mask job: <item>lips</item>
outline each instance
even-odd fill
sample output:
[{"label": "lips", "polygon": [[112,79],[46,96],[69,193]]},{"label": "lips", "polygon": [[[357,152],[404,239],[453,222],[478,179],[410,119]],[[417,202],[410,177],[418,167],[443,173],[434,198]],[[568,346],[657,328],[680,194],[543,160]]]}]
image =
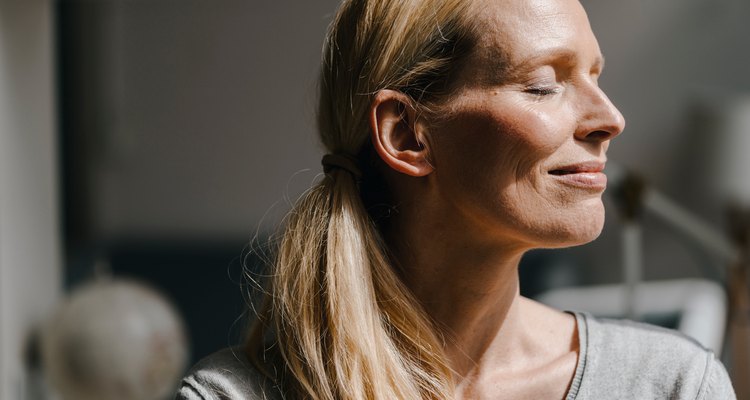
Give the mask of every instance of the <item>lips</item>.
[{"label": "lips", "polygon": [[603,162],[593,161],[589,161],[570,165],[558,167],[549,171],[550,174],[559,176],[564,175],[580,173],[601,173],[604,169],[605,165]]},{"label": "lips", "polygon": [[607,179],[606,175],[602,172],[605,166],[604,162],[594,161],[588,161],[579,163],[556,167],[550,170],[548,173],[561,183],[579,188],[597,191],[602,191],[606,189]]}]

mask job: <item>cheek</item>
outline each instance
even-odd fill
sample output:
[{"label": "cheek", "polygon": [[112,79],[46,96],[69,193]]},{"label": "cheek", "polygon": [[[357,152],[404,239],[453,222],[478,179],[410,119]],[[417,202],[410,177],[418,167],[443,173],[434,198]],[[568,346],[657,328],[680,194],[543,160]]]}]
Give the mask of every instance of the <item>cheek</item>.
[{"label": "cheek", "polygon": [[557,152],[573,138],[573,130],[564,115],[515,106],[510,113],[490,112],[485,109],[462,112],[460,118],[454,118],[440,126],[433,139],[436,175],[442,196],[452,203],[457,213],[490,231],[501,232],[520,238],[532,245],[543,247],[557,247],[583,243],[597,238],[603,224],[603,209],[600,199],[588,199],[584,202],[573,193],[558,190],[548,182],[547,168]]},{"label": "cheek", "polygon": [[465,179],[475,176],[493,180],[495,184],[503,185],[531,179],[543,168],[546,160],[560,148],[569,135],[561,128],[560,120],[546,112],[505,104],[465,111],[461,113],[460,117],[454,118],[440,126],[435,137],[434,151],[437,169],[441,169],[441,164]]},{"label": "cheek", "polygon": [[464,172],[487,172],[494,168],[496,172],[507,171],[520,172],[527,171],[554,152],[559,146],[560,135],[555,132],[552,118],[542,113],[525,110],[514,112],[500,113],[485,109],[462,112],[460,117],[454,118],[442,125],[435,136],[436,142],[435,151],[436,161],[449,164],[451,168],[464,169]]},{"label": "cheek", "polygon": [[503,140],[509,144],[513,145],[529,154],[537,155],[537,159],[545,158],[553,153],[567,140],[569,135],[564,127],[566,124],[560,118],[546,112],[527,108],[519,110],[510,117],[494,121],[496,126],[500,127],[504,133]]},{"label": "cheek", "polygon": [[[539,187],[543,185],[541,174],[546,174],[545,161],[560,145],[560,131],[555,131],[552,119],[545,114],[517,107],[499,107],[462,110],[460,116],[443,123],[435,132],[432,140],[437,182],[443,196],[456,206],[458,211],[476,220],[507,226],[519,226],[526,218],[526,212],[545,214],[542,205],[547,204],[539,194]],[[523,205],[530,205],[529,210],[524,210]],[[499,109],[507,112],[494,111]]]}]

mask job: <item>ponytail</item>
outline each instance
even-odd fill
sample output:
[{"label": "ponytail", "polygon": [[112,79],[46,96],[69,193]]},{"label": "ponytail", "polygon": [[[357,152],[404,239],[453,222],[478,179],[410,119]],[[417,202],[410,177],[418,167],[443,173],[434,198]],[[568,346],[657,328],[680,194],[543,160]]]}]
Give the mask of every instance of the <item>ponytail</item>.
[{"label": "ponytail", "polygon": [[[300,199],[291,212],[279,248],[271,283],[270,318],[276,337],[278,351],[283,359],[285,379],[292,378],[287,387],[292,397],[319,400],[358,399],[445,399],[451,396],[450,371],[445,363],[441,345],[434,333],[434,328],[390,265],[379,233],[363,206],[354,177],[345,170],[335,169]],[[250,355],[257,358],[261,349],[258,333],[249,343]]]},{"label": "ponytail", "polygon": [[[400,279],[380,232],[364,201],[370,201],[371,179],[376,172],[373,168],[365,169],[361,183],[345,157],[326,167],[326,175],[299,199],[287,217],[272,269],[265,302],[267,306],[256,321],[247,344],[248,355],[262,368],[262,360],[271,353],[279,356],[281,372],[274,377],[288,398],[327,400],[449,399],[453,397],[452,376],[437,329],[413,295]],[[343,0],[326,39],[321,70],[318,126],[323,146],[337,154],[368,154],[367,115],[372,96],[380,89],[399,90],[411,97],[417,107],[431,115],[450,97],[453,76],[473,44],[472,16],[465,0]],[[360,165],[365,157],[357,158]]]}]

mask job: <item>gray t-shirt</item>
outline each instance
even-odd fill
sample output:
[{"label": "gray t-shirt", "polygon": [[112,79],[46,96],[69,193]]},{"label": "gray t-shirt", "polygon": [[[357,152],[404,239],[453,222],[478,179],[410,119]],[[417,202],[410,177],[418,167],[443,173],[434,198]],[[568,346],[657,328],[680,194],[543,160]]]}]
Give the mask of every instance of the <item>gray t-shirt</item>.
[{"label": "gray t-shirt", "polygon": [[[574,379],[565,400],[602,400],[606,399],[633,400],[667,399],[672,400],[731,400],[736,399],[731,383],[725,369],[711,351],[707,350],[693,340],[673,331],[649,325],[626,321],[599,319],[585,313],[574,313],[578,326],[580,351]],[[282,398],[278,387],[258,372],[238,349],[224,349],[197,363],[184,378],[174,400],[251,400],[262,399],[273,400]]]},{"label": "gray t-shirt", "polygon": [[631,321],[599,319],[584,313],[576,313],[579,334],[580,352],[574,379],[565,400],[621,399],[626,400],[667,399],[726,400],[736,398],[727,372],[711,351],[707,350],[695,341],[675,331]]}]

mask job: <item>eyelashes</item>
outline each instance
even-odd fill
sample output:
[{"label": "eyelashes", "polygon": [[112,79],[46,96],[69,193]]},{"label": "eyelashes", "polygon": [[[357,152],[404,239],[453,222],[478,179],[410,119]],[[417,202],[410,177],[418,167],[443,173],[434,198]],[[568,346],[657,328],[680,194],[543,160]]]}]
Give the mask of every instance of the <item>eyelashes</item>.
[{"label": "eyelashes", "polygon": [[524,90],[526,94],[527,93],[536,96],[540,96],[538,97],[553,95],[559,93],[560,89],[556,87],[548,86],[550,87],[540,87],[532,86],[534,87],[529,87]]}]

